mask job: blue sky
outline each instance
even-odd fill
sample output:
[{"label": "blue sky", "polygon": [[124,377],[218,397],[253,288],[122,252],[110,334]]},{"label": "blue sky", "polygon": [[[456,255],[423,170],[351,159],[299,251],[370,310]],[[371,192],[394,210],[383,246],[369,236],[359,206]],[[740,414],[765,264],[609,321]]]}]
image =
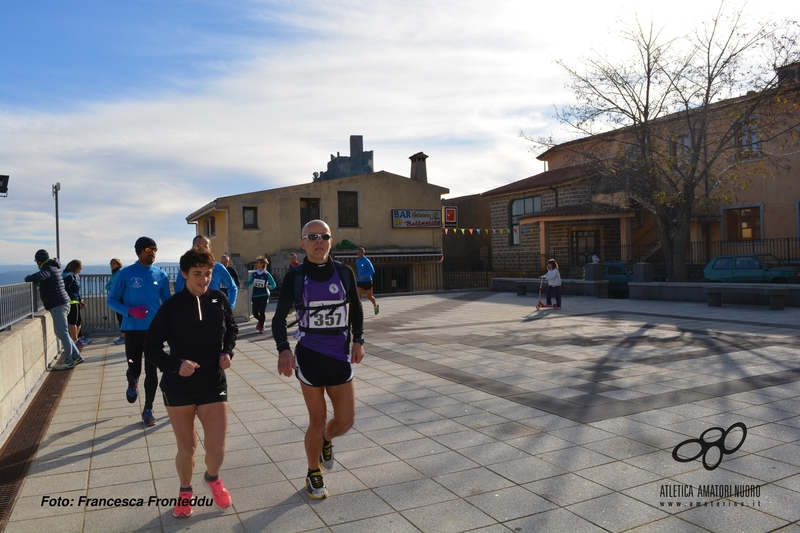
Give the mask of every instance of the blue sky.
[{"label": "blue sky", "polygon": [[[0,199],[0,264],[28,263],[38,248],[56,249],[52,183],[61,182],[59,202],[62,257],[100,265],[115,256],[131,263],[135,238],[148,234],[160,244],[159,261],[175,261],[188,246],[194,231],[184,218],[216,197],[305,183],[337,152],[348,155],[350,134],[364,135],[364,150],[374,150],[375,168],[408,176],[410,155],[423,150],[428,156],[428,181],[449,188],[452,196],[478,193],[543,171],[518,133],[563,135],[554,119],[553,106],[570,102],[565,76],[554,60],[576,61],[594,48],[615,53],[619,46],[614,30],[635,11],[677,33],[716,10],[716,2],[574,2],[566,4],[511,0],[502,2],[456,1],[345,1],[195,0],[31,1],[0,0],[0,174],[11,174],[9,197]],[[800,16],[793,3],[776,4],[779,17]]]}]

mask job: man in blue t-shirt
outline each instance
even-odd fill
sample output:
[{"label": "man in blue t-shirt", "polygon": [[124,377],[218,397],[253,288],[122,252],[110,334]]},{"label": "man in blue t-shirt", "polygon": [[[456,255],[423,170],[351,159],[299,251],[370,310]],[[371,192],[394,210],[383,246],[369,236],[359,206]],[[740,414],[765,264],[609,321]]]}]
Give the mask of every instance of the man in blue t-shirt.
[{"label": "man in blue t-shirt", "polygon": [[365,293],[368,299],[372,303],[375,315],[379,314],[379,307],[373,295],[373,277],[375,270],[370,260],[365,255],[365,249],[362,247],[357,247],[357,258],[355,262],[357,269],[357,284],[359,299],[363,298]]},{"label": "man in blue t-shirt", "polygon": [[[161,269],[154,266],[157,250],[156,242],[151,238],[143,236],[135,242],[135,251],[138,257],[137,262],[120,270],[108,295],[106,305],[123,316],[121,329],[125,334],[125,347],[128,366],[126,373],[128,385],[126,392],[126,398],[129,403],[135,403],[138,397],[138,383],[142,368],[144,340],[153,318],[163,302],[171,296],[168,275]],[[142,418],[146,426],[155,426],[156,420],[152,411],[158,383],[157,368],[155,364],[145,361],[145,400]]]},{"label": "man in blue t-shirt", "polygon": [[[233,279],[231,275],[223,264],[215,262],[212,274],[212,279],[208,289],[221,290],[221,284],[227,288],[227,296],[232,309],[234,310],[239,289],[237,284]],[[192,242],[192,249],[200,253],[211,253],[211,248],[210,239],[204,235],[200,234],[195,237]],[[177,276],[175,284],[175,293],[181,292],[185,285],[185,281],[182,276]]]}]

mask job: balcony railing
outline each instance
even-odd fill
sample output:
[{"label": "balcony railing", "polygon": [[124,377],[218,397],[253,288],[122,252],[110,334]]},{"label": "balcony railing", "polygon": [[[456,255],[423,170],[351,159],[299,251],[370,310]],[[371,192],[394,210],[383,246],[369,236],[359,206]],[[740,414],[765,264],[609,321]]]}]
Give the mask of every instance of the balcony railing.
[{"label": "balcony railing", "polygon": [[21,283],[17,284],[0,286],[0,331],[4,330],[16,323],[27,318],[33,317],[35,313],[43,309],[43,305],[40,299],[38,290],[33,284],[27,283]]}]

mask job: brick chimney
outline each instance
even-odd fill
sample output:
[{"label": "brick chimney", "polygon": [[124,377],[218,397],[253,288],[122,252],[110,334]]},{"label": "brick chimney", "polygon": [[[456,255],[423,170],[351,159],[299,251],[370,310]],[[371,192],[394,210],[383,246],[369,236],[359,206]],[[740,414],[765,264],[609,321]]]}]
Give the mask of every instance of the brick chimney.
[{"label": "brick chimney", "polygon": [[426,159],[429,157],[422,152],[420,152],[408,157],[411,161],[410,179],[419,181],[425,183],[427,183]]}]

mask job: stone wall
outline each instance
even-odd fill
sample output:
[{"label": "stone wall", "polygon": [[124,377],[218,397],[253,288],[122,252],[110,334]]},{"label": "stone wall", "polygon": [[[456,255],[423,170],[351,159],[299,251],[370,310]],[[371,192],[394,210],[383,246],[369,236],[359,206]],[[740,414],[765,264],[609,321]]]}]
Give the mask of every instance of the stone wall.
[{"label": "stone wall", "polygon": [[10,330],[0,332],[0,434],[4,431],[34,389],[46,370],[48,364],[58,356],[56,339],[50,312],[41,312],[32,319],[25,320],[12,326]]}]

